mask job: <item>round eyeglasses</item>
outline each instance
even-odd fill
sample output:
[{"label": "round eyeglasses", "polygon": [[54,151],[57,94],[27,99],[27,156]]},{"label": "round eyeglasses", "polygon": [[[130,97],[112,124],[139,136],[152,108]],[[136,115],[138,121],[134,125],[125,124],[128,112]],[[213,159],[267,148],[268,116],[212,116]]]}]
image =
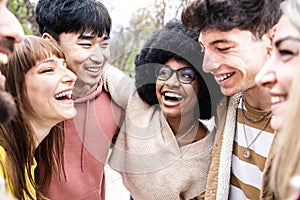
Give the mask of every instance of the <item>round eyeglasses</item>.
[{"label": "round eyeglasses", "polygon": [[158,65],[155,70],[155,75],[158,80],[165,81],[169,79],[173,74],[175,71],[178,81],[184,84],[189,84],[194,80],[196,75],[195,71],[191,68],[187,67],[181,68],[177,70],[173,70],[173,69],[166,65]]}]

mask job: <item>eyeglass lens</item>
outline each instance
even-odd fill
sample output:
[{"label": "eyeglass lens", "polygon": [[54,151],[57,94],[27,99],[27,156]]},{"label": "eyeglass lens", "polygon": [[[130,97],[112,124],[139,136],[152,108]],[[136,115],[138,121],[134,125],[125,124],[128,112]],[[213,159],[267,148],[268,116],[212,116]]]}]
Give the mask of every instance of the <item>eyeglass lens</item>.
[{"label": "eyeglass lens", "polygon": [[187,84],[192,82],[195,78],[195,73],[193,69],[187,67],[176,70],[174,70],[168,66],[166,65],[161,65],[156,68],[156,75],[157,79],[164,81],[168,80],[175,71],[178,79],[181,83],[185,83]]}]

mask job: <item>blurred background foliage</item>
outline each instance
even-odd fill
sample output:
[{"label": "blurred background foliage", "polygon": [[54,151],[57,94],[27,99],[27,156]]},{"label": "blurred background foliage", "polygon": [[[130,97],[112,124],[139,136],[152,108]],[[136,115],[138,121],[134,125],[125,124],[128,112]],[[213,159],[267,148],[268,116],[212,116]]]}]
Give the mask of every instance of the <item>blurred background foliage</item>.
[{"label": "blurred background foliage", "polygon": [[32,4],[30,0],[9,0],[8,3],[8,7],[12,12],[18,19],[21,23],[24,30],[25,34],[38,34],[38,26],[35,20],[35,5],[33,2]]},{"label": "blurred background foliage", "polygon": [[[122,70],[130,76],[134,76],[134,60],[135,56],[139,51],[146,39],[150,37],[153,32],[173,18],[180,18],[182,8],[188,4],[189,0],[154,0],[153,6],[142,8],[140,8],[132,15],[128,26],[116,30],[112,30],[110,44],[111,54],[110,63]],[[22,24],[25,34],[39,35],[38,26],[35,20],[35,4],[36,0],[10,0],[7,7],[12,11]]]}]

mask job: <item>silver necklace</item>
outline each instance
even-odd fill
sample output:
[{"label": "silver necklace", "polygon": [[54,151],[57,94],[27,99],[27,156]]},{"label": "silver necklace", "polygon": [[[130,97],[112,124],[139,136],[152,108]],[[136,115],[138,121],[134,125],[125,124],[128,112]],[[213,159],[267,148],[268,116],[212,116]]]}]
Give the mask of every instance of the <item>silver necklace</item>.
[{"label": "silver necklace", "polygon": [[182,139],[184,137],[194,128],[197,123],[198,122],[200,121],[196,120],[193,124],[185,133],[180,136],[177,140],[178,141]]},{"label": "silver necklace", "polygon": [[264,120],[264,118],[266,118],[269,114],[270,116],[271,112],[270,110],[264,114],[264,115],[257,119],[253,119],[249,116],[247,115],[245,110],[244,109],[244,104],[245,98],[243,94],[242,101],[242,113],[243,117],[244,117],[249,121],[253,123],[258,123]]},{"label": "silver necklace", "polygon": [[[243,153],[243,156],[246,158],[250,158],[251,154],[249,149],[252,144],[254,143],[264,130],[267,126],[270,121],[271,117],[269,118],[263,126],[261,130],[260,130],[256,136],[251,142],[248,146],[247,132],[246,134],[245,124],[244,115],[242,114],[243,127],[244,133],[246,144],[246,148]],[[243,111],[243,106],[242,109]]]}]

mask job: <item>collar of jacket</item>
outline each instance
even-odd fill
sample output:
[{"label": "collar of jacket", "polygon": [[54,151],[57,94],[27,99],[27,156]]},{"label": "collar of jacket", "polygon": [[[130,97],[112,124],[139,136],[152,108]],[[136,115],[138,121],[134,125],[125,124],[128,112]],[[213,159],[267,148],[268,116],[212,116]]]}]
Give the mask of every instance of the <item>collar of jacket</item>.
[{"label": "collar of jacket", "polygon": [[219,200],[228,199],[230,184],[231,164],[233,147],[233,143],[235,134],[238,102],[242,95],[242,93],[238,93],[230,97],[226,116],[226,120],[224,128],[222,143],[220,157],[219,169],[218,178],[218,184],[217,189],[216,200]]}]

